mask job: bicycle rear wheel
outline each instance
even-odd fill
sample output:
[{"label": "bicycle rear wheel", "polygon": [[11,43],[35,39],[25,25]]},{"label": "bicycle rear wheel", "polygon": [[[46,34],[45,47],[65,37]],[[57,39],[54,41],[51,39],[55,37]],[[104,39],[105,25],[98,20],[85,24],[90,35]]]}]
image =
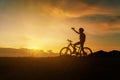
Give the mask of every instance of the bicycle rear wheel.
[{"label": "bicycle rear wheel", "polygon": [[59,56],[66,55],[71,55],[71,50],[67,47],[65,47],[61,49],[59,54],[61,55]]},{"label": "bicycle rear wheel", "polygon": [[85,51],[82,51],[81,49],[80,54],[81,52],[81,56],[85,56],[90,55],[92,54],[92,50],[90,48],[86,47],[85,46],[83,50]]}]

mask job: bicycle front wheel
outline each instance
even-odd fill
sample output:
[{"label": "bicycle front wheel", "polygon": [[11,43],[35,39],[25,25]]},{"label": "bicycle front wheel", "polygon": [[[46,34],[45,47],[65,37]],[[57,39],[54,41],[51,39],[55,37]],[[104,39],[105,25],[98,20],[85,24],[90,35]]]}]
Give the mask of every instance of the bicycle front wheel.
[{"label": "bicycle front wheel", "polygon": [[66,55],[71,55],[71,50],[67,47],[65,47],[61,49],[59,54],[61,55],[59,56]]}]

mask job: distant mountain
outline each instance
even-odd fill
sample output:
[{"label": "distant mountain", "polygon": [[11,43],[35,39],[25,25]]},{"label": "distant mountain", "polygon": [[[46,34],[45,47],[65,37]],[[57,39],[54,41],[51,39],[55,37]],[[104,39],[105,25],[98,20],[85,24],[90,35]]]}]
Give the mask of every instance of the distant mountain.
[{"label": "distant mountain", "polygon": [[0,48],[0,57],[20,57],[29,56],[31,55],[27,53],[29,53],[29,50],[24,48],[19,49],[11,48]]},{"label": "distant mountain", "polygon": [[120,51],[116,50],[113,50],[108,52],[101,50],[96,52],[95,52],[91,55],[97,57],[120,57]]},{"label": "distant mountain", "polygon": [[54,57],[59,55],[53,52],[51,51],[53,50],[48,50],[48,52],[44,52],[43,50],[38,50],[30,49],[22,48],[18,49],[12,48],[0,48],[0,57]]}]

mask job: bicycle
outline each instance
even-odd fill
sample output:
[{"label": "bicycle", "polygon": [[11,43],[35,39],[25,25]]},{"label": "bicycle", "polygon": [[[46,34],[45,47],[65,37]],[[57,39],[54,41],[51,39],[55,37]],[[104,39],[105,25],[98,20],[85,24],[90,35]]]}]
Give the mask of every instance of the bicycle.
[{"label": "bicycle", "polygon": [[[80,46],[74,46],[74,44],[72,44],[72,41],[68,39],[67,41],[69,42],[68,46],[67,47],[64,47],[62,48],[59,53],[61,57],[62,55],[69,55],[72,56],[74,54],[75,56],[80,56],[81,57],[81,56],[86,56],[92,54],[92,50],[89,47],[85,47],[83,48],[84,52],[82,51]],[[75,49],[75,52],[73,52],[74,50]],[[74,47],[76,47],[74,48]],[[75,48],[76,48],[76,49]]]}]

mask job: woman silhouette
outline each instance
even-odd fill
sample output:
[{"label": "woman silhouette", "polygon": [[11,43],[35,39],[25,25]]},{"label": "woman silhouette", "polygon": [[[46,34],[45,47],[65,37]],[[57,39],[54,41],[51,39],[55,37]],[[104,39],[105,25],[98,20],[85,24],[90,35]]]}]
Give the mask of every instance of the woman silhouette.
[{"label": "woman silhouette", "polygon": [[76,32],[78,35],[79,33],[79,40],[81,41],[76,42],[74,45],[74,49],[73,54],[76,50],[75,46],[78,45],[80,45],[81,49],[83,52],[84,53],[85,53],[83,49],[86,38],[86,36],[84,32],[84,29],[83,28],[79,28],[79,31],[76,31],[75,28],[72,28],[72,30]]}]

